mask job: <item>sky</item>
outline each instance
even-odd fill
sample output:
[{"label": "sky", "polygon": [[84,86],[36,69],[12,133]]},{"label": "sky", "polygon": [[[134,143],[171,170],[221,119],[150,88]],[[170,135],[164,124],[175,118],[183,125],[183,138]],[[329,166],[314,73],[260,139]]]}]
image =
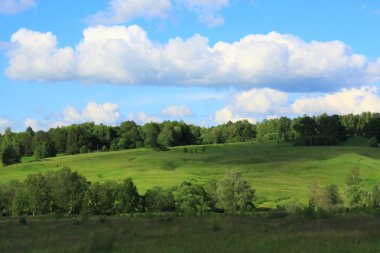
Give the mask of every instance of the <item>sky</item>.
[{"label": "sky", "polygon": [[54,0],[1,0],[0,8],[0,133],[7,127],[21,132],[29,126],[36,130],[91,121],[115,126],[126,120],[133,120],[141,124],[152,121],[179,120],[202,126],[209,126],[244,119],[254,122],[284,116],[360,113],[364,111],[380,112],[380,0],[368,0],[305,1],[297,0]]}]

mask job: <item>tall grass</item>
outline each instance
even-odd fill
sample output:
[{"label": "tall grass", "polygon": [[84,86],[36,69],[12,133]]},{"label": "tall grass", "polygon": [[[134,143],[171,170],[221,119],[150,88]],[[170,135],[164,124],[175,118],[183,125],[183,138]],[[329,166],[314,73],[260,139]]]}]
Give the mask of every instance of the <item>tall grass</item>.
[{"label": "tall grass", "polygon": [[157,218],[110,218],[100,223],[98,219],[92,219],[79,224],[71,220],[48,220],[30,219],[26,225],[19,225],[16,220],[0,221],[0,252],[14,253],[19,252],[39,252],[43,253],[58,252],[142,252],[167,253],[232,252],[236,253],[245,252],[361,252],[377,252],[380,246],[380,218],[361,216],[337,217],[327,219],[307,220],[291,217],[279,219],[272,219],[260,217],[247,217],[213,216],[211,217],[178,217],[168,222],[163,222]]}]

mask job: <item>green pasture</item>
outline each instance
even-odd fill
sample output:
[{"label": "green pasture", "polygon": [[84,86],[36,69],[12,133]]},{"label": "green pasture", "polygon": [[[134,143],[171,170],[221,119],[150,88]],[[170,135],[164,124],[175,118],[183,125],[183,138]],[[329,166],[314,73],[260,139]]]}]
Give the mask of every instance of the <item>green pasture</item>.
[{"label": "green pasture", "polygon": [[229,144],[205,146],[205,150],[200,146],[188,146],[188,153],[183,152],[184,147],[177,147],[169,150],[160,152],[146,149],[142,149],[68,156],[60,156],[39,161],[34,161],[30,158],[25,158],[23,163],[6,167],[0,167],[0,183],[5,183],[11,180],[23,180],[28,174],[42,172],[53,171],[66,166],[78,171],[92,181],[122,180],[127,177],[131,177],[142,194],[149,188],[155,186],[169,187],[180,184],[184,180],[196,181],[202,184],[212,179],[217,179],[223,176],[228,170],[237,170],[241,172],[244,178],[250,182],[256,191],[256,205],[272,207],[278,204],[306,203],[310,186],[314,181],[318,181],[321,188],[330,183],[336,183],[343,193],[345,179],[350,170],[354,167],[360,168],[361,177],[366,188],[371,191],[373,184],[380,180],[380,149],[375,148],[352,146],[318,147],[295,147],[289,144],[263,143],[240,143],[236,144]]}]

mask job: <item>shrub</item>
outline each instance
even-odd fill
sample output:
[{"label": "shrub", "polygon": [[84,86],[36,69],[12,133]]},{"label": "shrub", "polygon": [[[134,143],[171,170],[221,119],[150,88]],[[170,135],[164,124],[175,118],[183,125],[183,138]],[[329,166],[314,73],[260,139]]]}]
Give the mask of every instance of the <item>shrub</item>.
[{"label": "shrub", "polygon": [[224,176],[224,177],[217,182],[216,190],[217,202],[217,206],[223,209],[227,212],[232,213],[250,211],[254,207],[253,202],[255,191],[251,186],[248,181],[242,179],[240,172],[232,171]]},{"label": "shrub", "polygon": [[117,151],[118,149],[117,144],[114,142],[113,142],[110,147],[110,151]]},{"label": "shrub", "polygon": [[368,142],[369,146],[370,147],[377,148],[378,146],[377,142],[377,138],[375,137],[371,137]]},{"label": "shrub", "polygon": [[335,138],[331,136],[321,135],[316,135],[314,136],[302,136],[295,139],[293,144],[296,146],[334,146],[338,144],[338,140]]},{"label": "shrub", "polygon": [[268,217],[273,218],[283,218],[289,215],[288,214],[288,213],[285,207],[280,205],[277,205],[275,209],[271,209],[268,213]]},{"label": "shrub", "polygon": [[155,187],[151,189],[150,189],[145,193],[144,198],[144,206],[146,211],[151,212],[171,212],[175,211],[175,204],[174,197],[172,192],[168,190],[165,190],[159,187]]},{"label": "shrub", "polygon": [[89,153],[89,149],[88,146],[82,146],[80,149],[80,154],[82,154]]},{"label": "shrub", "polygon": [[24,217],[19,217],[19,224],[24,225],[28,224],[27,223],[26,218]]}]

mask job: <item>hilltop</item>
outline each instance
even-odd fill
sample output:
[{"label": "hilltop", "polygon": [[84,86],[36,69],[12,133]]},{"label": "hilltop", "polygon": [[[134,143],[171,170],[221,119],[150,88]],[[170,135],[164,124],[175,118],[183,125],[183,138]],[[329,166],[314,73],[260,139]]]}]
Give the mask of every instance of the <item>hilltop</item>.
[{"label": "hilltop", "polygon": [[184,147],[176,147],[169,150],[160,152],[147,149],[139,149],[109,152],[100,152],[43,159],[39,161],[32,161],[32,158],[24,158],[23,163],[0,168],[0,183],[4,183],[14,180],[22,180],[29,174],[43,172],[54,171],[66,166],[81,173],[93,182],[103,182],[109,180],[121,181],[127,177],[131,177],[141,193],[154,186],[170,187],[180,184],[183,180],[193,181],[203,184],[212,179],[217,179],[221,177],[228,171],[233,169],[242,172],[244,178],[248,180],[256,191],[257,200],[255,202],[260,206],[272,207],[278,204],[294,204],[298,202],[306,203],[309,192],[308,188],[316,180],[322,187],[332,182],[339,186],[342,194],[345,179],[349,171],[354,167],[360,168],[361,176],[365,185],[369,190],[380,178],[380,153],[378,149],[366,147],[333,146],[327,147],[296,147],[289,144],[265,143],[236,143],[228,144],[197,146],[186,146],[188,152],[184,153]]}]

